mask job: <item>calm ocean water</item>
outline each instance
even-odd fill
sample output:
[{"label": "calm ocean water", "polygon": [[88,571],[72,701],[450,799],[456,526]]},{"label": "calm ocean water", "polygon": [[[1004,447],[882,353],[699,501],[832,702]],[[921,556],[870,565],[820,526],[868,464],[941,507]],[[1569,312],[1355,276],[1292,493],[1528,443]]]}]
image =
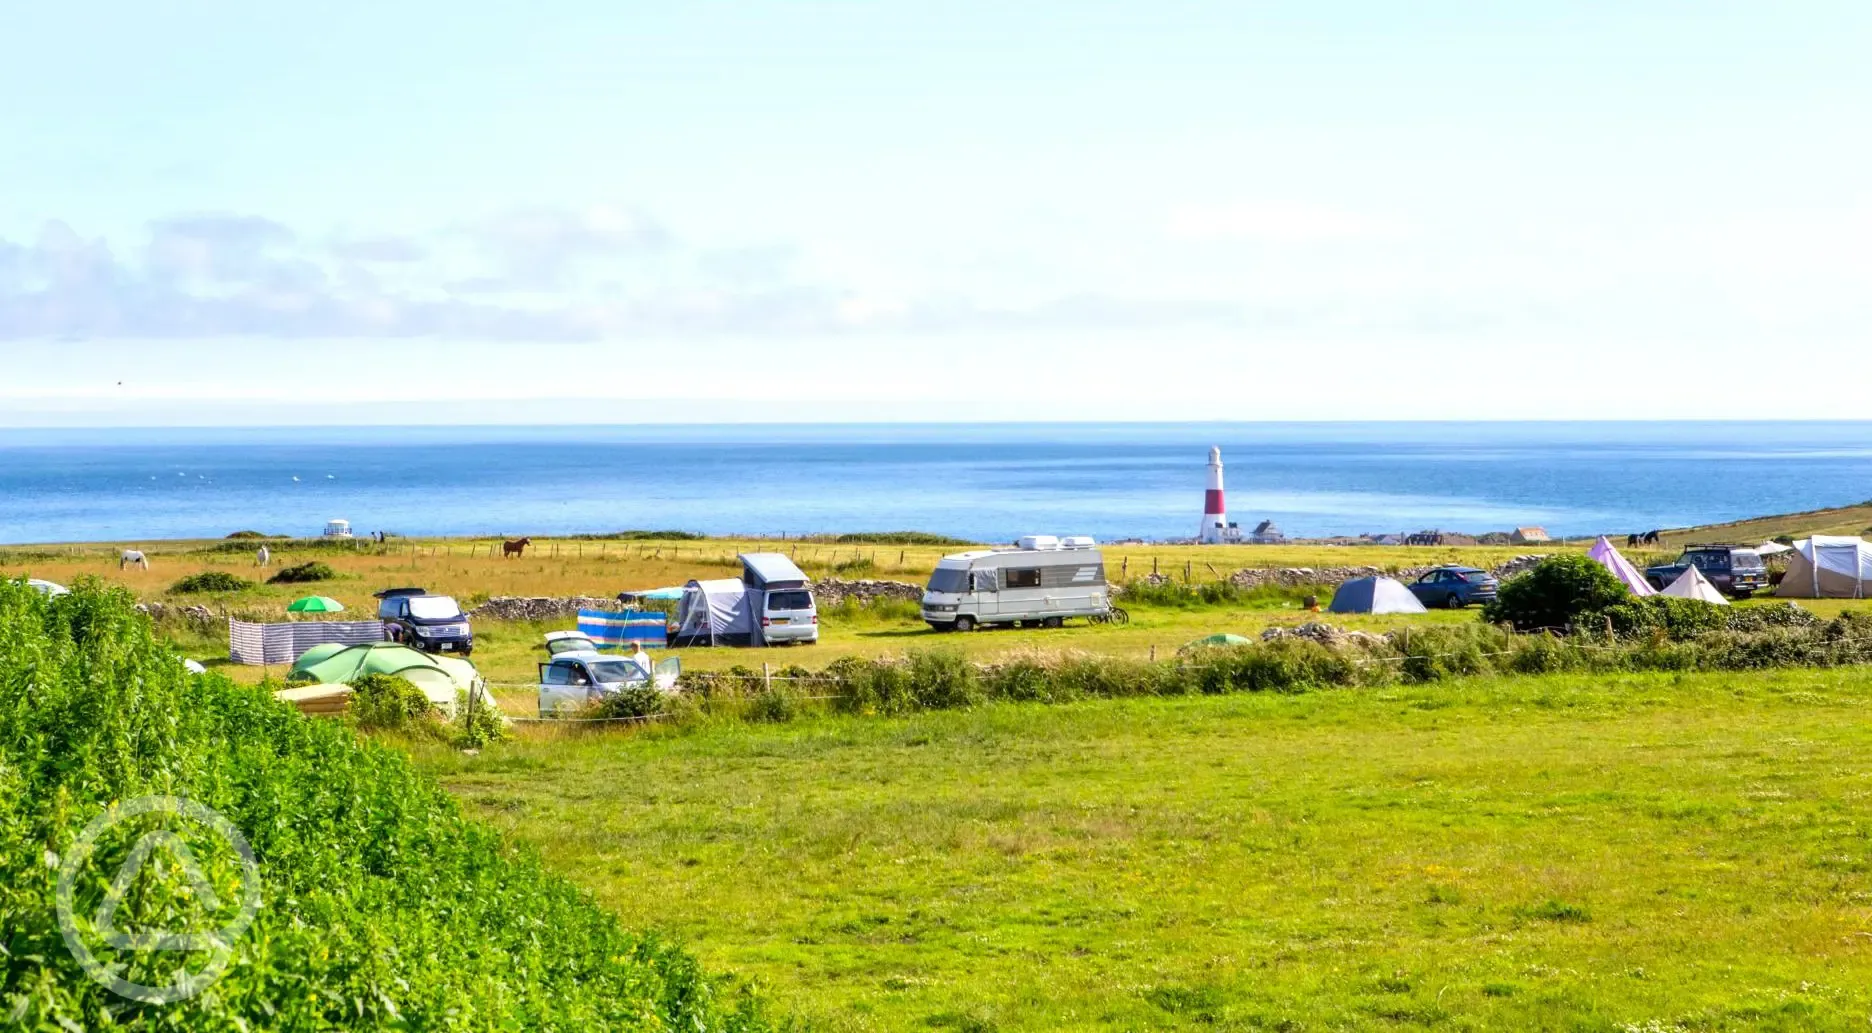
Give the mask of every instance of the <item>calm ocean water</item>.
[{"label": "calm ocean water", "polygon": [[1193,535],[1200,515],[1207,448],[1223,448],[1231,517],[1244,525],[1270,517],[1291,535],[1405,531],[1433,527],[1481,531],[1537,522],[1557,534],[1621,532],[1852,503],[1872,497],[1872,422],[911,425],[207,429],[191,430],[0,430],[0,543],[220,536],[239,529],[314,535],[328,518],[348,518],[357,529],[417,534],[547,534],[649,528],[761,534],[918,529],[996,542],[1030,532],[1162,539]]}]

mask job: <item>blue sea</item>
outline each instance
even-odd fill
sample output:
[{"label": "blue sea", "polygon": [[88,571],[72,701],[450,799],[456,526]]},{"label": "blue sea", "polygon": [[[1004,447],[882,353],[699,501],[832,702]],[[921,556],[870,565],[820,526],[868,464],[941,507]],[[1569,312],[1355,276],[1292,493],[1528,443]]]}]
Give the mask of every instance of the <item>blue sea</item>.
[{"label": "blue sea", "polygon": [[315,535],[329,518],[347,518],[360,533],[543,535],[645,528],[767,535],[915,529],[992,542],[1038,532],[1169,540],[1194,535],[1202,505],[1207,450],[1223,449],[1230,517],[1244,525],[1271,518],[1290,535],[1381,533],[1434,528],[1483,531],[1536,523],[1564,536],[1631,531],[1846,504],[1872,498],[1872,422],[1556,422],[1548,423],[1351,423],[863,425],[0,430],[0,543],[218,537],[243,528],[290,535]]}]

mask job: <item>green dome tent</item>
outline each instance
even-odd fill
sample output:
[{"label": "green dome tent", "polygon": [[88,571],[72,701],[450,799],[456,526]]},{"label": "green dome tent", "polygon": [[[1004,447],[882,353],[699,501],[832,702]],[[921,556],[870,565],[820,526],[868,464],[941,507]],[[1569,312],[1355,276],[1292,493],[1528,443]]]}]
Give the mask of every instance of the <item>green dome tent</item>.
[{"label": "green dome tent", "polygon": [[328,643],[311,647],[293,664],[288,680],[307,680],[330,684],[349,684],[356,679],[373,674],[395,675],[405,678],[422,690],[434,705],[448,715],[453,716],[459,692],[472,692],[491,704],[477,670],[471,662],[462,658],[433,656],[407,646],[391,643],[348,645]]}]

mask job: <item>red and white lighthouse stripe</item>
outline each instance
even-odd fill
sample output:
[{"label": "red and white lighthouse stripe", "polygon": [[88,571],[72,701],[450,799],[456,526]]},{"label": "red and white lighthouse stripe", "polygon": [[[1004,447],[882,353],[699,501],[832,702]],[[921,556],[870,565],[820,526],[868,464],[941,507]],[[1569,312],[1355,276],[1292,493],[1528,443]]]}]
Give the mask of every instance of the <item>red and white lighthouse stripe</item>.
[{"label": "red and white lighthouse stripe", "polygon": [[1227,522],[1227,513],[1224,494],[1223,466],[1218,447],[1212,447],[1209,454],[1207,488],[1205,494],[1204,513],[1198,539],[1204,542],[1219,542],[1224,539]]}]

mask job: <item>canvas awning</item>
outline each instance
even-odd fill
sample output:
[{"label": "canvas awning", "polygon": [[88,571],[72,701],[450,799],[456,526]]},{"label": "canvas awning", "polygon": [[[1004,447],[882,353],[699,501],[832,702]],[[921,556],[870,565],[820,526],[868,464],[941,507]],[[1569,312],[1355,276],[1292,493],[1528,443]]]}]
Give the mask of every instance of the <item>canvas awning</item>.
[{"label": "canvas awning", "polygon": [[1777,597],[1808,598],[1865,598],[1872,587],[1872,546],[1857,536],[1815,536],[1795,542],[1786,573],[1776,589]]}]

